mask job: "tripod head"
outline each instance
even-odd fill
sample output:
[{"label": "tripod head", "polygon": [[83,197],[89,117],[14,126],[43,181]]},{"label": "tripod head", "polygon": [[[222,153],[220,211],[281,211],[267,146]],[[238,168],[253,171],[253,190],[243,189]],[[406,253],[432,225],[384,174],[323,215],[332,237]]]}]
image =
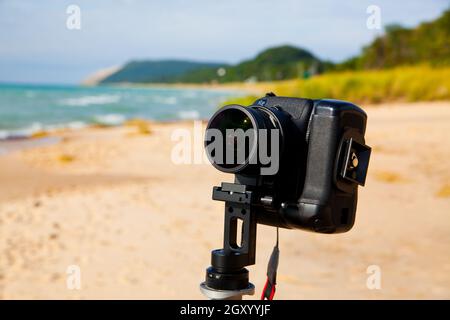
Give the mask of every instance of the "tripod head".
[{"label": "tripod head", "polygon": [[[371,149],[365,145],[364,137],[367,117],[364,111],[351,103],[334,100],[317,100],[282,97],[269,94],[247,107],[236,105],[225,106],[214,114],[208,124],[205,137],[205,149],[211,163],[220,171],[236,174],[234,183],[224,183],[219,187],[213,187],[213,199],[225,202],[224,248],[212,251],[211,267],[207,269],[205,281],[202,285],[202,291],[209,297],[226,292],[239,298],[240,292],[248,292],[252,286],[249,282],[246,266],[255,264],[256,227],[257,223],[283,228],[298,229],[321,233],[341,233],[351,229],[355,219],[358,185],[364,186]],[[242,220],[242,242],[237,244],[237,221]]]},{"label": "tripod head", "polygon": [[[245,294],[253,294],[254,289],[253,285],[249,283],[249,271],[244,267],[255,263],[256,235],[256,216],[253,211],[252,204],[255,200],[252,192],[247,190],[245,185],[229,183],[222,183],[221,187],[213,187],[213,200],[225,201],[225,212],[224,235],[223,249],[212,250],[211,261],[212,266],[207,269],[206,274],[206,279],[204,284],[202,290],[208,297],[214,297],[218,294],[226,294],[228,298],[238,298]],[[241,243],[237,243],[237,233],[238,219],[242,220],[242,228]]]}]

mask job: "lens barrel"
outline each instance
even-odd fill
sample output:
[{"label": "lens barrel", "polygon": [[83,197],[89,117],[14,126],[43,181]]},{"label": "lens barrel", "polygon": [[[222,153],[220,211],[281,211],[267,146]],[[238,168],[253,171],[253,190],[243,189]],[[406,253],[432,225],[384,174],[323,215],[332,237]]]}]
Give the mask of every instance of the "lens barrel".
[{"label": "lens barrel", "polygon": [[258,156],[258,150],[261,139],[260,133],[261,129],[267,130],[269,135],[271,129],[279,129],[279,124],[278,120],[274,114],[264,108],[256,107],[246,107],[239,105],[228,105],[217,111],[211,118],[207,126],[205,140],[205,147],[207,155],[210,161],[215,168],[223,172],[230,173],[239,173],[253,169],[261,166]]}]

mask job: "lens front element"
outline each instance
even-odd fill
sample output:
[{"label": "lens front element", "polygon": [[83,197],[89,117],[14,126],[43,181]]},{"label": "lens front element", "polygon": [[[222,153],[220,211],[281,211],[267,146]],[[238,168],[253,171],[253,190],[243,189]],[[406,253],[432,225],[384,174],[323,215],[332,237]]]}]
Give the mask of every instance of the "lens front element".
[{"label": "lens front element", "polygon": [[213,165],[218,169],[225,172],[235,173],[244,169],[251,161],[252,157],[256,157],[257,137],[257,131],[258,127],[257,122],[249,109],[238,105],[231,105],[223,108],[217,112],[211,119],[208,125],[205,140],[205,145],[208,157]]}]

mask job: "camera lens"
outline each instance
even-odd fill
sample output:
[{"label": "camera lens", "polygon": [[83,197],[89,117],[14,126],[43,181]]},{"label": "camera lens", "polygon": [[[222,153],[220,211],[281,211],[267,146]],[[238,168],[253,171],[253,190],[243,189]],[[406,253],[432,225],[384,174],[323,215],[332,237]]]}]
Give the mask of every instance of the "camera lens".
[{"label": "camera lens", "polygon": [[224,172],[235,173],[240,171],[247,167],[250,163],[252,158],[257,156],[257,129],[259,128],[258,121],[255,117],[254,111],[249,108],[237,105],[231,105],[221,109],[213,115],[208,124],[205,145],[210,162],[218,169]]},{"label": "camera lens", "polygon": [[216,128],[223,132],[227,129],[241,129],[245,130],[254,128],[249,116],[242,111],[238,109],[228,109],[221,112],[214,118],[210,125],[211,128]]},{"label": "camera lens", "polygon": [[229,173],[238,173],[250,167],[259,167],[258,156],[258,149],[261,129],[272,129],[276,128],[276,122],[267,111],[261,110],[257,107],[245,107],[238,105],[230,105],[224,107],[215,113],[210,120],[207,127],[205,141],[205,146],[208,157],[210,161],[218,170]]}]

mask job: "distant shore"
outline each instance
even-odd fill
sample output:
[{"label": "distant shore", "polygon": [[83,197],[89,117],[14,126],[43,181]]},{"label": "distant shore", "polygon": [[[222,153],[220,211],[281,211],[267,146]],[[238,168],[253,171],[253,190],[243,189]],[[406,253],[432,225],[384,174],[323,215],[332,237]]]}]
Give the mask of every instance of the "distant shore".
[{"label": "distant shore", "polygon": [[124,82],[124,83],[93,84],[80,84],[81,86],[92,87],[114,87],[149,88],[163,88],[186,89],[198,89],[220,91],[232,91],[245,92],[249,94],[264,94],[264,89],[265,83],[247,82],[214,83],[129,83]]},{"label": "distant shore", "polygon": [[450,67],[446,66],[440,67],[435,67],[425,64],[409,66],[400,66],[388,69],[334,71],[317,75],[304,79],[297,78],[277,81],[259,82],[248,82],[201,84],[186,84],[182,83],[164,84],[124,84],[129,86],[155,87],[198,88],[220,90],[237,90],[248,94],[247,99],[236,100],[247,103],[253,101],[256,96],[261,96],[268,92],[272,92],[282,96],[307,97],[315,99],[326,98],[344,100],[359,104],[379,104],[397,102],[450,101]]}]

